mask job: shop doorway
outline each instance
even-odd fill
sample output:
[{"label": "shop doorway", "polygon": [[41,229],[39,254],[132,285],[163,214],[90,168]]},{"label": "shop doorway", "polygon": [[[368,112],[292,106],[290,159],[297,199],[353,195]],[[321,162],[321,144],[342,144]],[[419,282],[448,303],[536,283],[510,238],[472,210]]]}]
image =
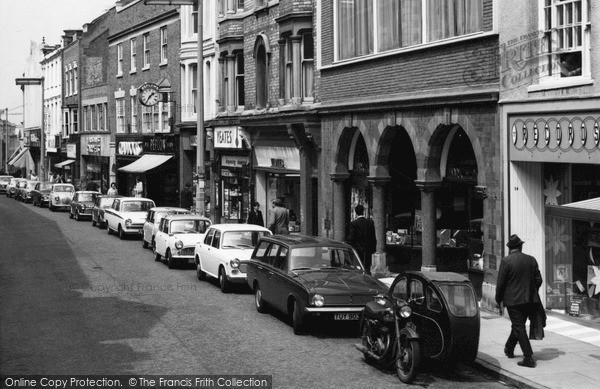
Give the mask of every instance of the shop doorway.
[{"label": "shop doorway", "polygon": [[360,131],[356,131],[350,150],[349,159],[348,163],[350,176],[349,183],[349,198],[350,208],[345,211],[349,213],[348,221],[352,221],[356,216],[353,209],[359,204],[363,205],[365,209],[365,215],[368,219],[372,214],[372,189],[367,179],[370,166],[367,148],[364,138]]}]

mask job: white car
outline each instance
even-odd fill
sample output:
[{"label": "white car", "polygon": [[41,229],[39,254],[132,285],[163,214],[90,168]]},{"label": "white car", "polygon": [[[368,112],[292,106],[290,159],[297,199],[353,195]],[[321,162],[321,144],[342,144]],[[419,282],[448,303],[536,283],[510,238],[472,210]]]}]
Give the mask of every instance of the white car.
[{"label": "white car", "polygon": [[153,247],[154,245],[154,238],[159,224],[163,217],[169,214],[188,214],[192,213],[187,209],[174,207],[154,207],[149,210],[146,216],[146,219],[143,226],[143,231],[142,244],[143,248],[148,248],[149,245]]},{"label": "white car", "polygon": [[187,215],[167,215],[161,221],[155,236],[155,242],[153,249],[156,261],[160,261],[163,256],[167,264],[170,269],[174,268],[176,263],[193,263],[194,259],[194,246],[204,238],[204,234],[212,222],[207,218],[202,216],[189,214]]},{"label": "white car", "polygon": [[251,224],[215,224],[210,227],[206,233],[204,239],[195,246],[194,257],[197,269],[197,276],[199,280],[204,280],[207,274],[218,279],[221,290],[225,293],[229,291],[232,283],[246,284],[246,263],[250,258],[259,238],[271,234],[267,228]]},{"label": "white car", "polygon": [[104,215],[107,230],[109,235],[113,232],[117,233],[120,239],[124,239],[127,234],[141,234],[143,226],[148,210],[156,206],[154,201],[146,198],[129,197],[115,198],[111,207],[106,209]]}]

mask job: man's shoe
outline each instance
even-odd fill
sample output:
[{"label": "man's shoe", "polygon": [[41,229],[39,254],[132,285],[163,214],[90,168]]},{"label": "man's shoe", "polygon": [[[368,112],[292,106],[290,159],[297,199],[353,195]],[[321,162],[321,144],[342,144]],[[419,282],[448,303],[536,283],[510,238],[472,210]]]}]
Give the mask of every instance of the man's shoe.
[{"label": "man's shoe", "polygon": [[532,357],[525,357],[522,361],[518,362],[518,365],[521,366],[533,368],[537,365]]},{"label": "man's shoe", "polygon": [[514,352],[513,350],[509,350],[509,349],[505,347],[504,350],[505,355],[509,358],[511,358],[511,359],[515,357]]}]

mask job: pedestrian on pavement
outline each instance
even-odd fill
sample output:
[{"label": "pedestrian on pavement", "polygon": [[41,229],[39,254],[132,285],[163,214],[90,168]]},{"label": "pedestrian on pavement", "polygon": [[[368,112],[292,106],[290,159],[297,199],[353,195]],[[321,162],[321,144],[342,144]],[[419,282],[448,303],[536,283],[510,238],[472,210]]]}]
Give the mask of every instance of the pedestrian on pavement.
[{"label": "pedestrian on pavement", "polygon": [[347,242],[354,247],[359,256],[361,261],[363,264],[367,273],[371,274],[372,255],[376,250],[376,243],[377,243],[374,223],[372,219],[367,219],[364,215],[364,205],[358,204],[355,208],[356,219],[350,223],[349,233],[347,238]]},{"label": "pedestrian on pavement", "polygon": [[284,205],[283,201],[279,198],[275,198],[272,202],[271,220],[273,220],[269,226],[269,230],[274,234],[289,234],[289,214],[288,210],[282,205]]},{"label": "pedestrian on pavement", "polygon": [[90,191],[96,191],[96,193],[99,189],[99,187],[98,185],[95,181],[91,180],[86,183],[85,190]]},{"label": "pedestrian on pavement", "polygon": [[133,190],[134,196],[135,197],[142,197],[143,195],[143,184],[139,176],[137,176],[136,179],[136,183]]},{"label": "pedestrian on pavement", "polygon": [[107,195],[117,195],[118,193],[117,187],[115,182],[113,182],[110,184],[110,188],[107,192]]},{"label": "pedestrian on pavement", "polygon": [[511,321],[511,332],[505,344],[504,353],[509,358],[514,358],[514,350],[518,342],[523,353],[523,360],[518,365],[532,368],[536,366],[531,345],[526,332],[526,321],[535,311],[541,302],[538,291],[542,283],[542,279],[537,260],[532,256],[521,253],[524,242],[515,234],[510,236],[507,246],[509,250],[509,255],[502,259],[498,274],[495,299],[502,314],[502,305],[506,307]]},{"label": "pedestrian on pavement", "polygon": [[262,213],[259,208],[260,208],[260,204],[258,202],[254,202],[252,208],[249,213],[248,219],[247,220],[247,224],[253,224],[261,226],[264,226],[264,221]]},{"label": "pedestrian on pavement", "polygon": [[190,210],[193,204],[193,195],[191,189],[191,183],[187,182],[184,188],[181,192],[181,197],[180,201],[181,207]]},{"label": "pedestrian on pavement", "polygon": [[30,179],[33,180],[37,180],[38,178],[36,174],[36,173],[31,170],[30,171]]}]

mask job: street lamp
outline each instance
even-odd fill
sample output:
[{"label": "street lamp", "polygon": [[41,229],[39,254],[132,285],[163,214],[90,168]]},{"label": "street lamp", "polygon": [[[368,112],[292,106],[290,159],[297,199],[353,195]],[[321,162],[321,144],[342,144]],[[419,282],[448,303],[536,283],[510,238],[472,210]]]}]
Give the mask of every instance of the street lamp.
[{"label": "street lamp", "polygon": [[[44,124],[45,120],[44,109],[44,76],[37,78],[30,77],[18,78],[15,79],[16,85],[23,87],[30,85],[41,85],[41,112],[40,135],[40,167],[38,177],[40,181],[45,182],[46,180],[45,166],[46,162],[45,149],[45,128]],[[25,114],[25,111],[22,113]]]},{"label": "street lamp", "polygon": [[203,107],[204,103],[203,98],[203,25],[203,12],[202,8],[203,2],[199,0],[144,0],[144,5],[197,5],[197,90],[196,109],[197,115],[196,138],[196,162],[197,168],[196,203],[196,212],[202,212],[204,215],[204,168],[204,118]]}]

